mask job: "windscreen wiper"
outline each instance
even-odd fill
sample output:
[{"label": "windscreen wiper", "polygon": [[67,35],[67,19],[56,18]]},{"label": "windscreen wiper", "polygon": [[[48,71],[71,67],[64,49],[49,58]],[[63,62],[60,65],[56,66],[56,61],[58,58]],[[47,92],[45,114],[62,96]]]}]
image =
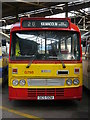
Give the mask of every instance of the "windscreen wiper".
[{"label": "windscreen wiper", "polygon": [[67,68],[66,67],[63,61],[61,59],[61,61],[63,68]]},{"label": "windscreen wiper", "polygon": [[[59,59],[62,64],[62,67],[65,68],[66,68],[65,64],[64,63],[60,58],[60,50],[59,52]],[[55,50],[56,56],[57,54]]]},{"label": "windscreen wiper", "polygon": [[[62,64],[63,68],[67,68],[66,67],[64,63],[60,58],[60,56],[59,59]],[[59,58],[57,57],[49,56],[51,57],[48,58]]]},{"label": "windscreen wiper", "polygon": [[33,55],[33,59],[31,60],[30,61],[26,67],[27,68],[29,68],[34,60],[35,60],[36,56],[38,52],[37,52]]},{"label": "windscreen wiper", "polygon": [[66,67],[64,63],[60,58],[60,50],[59,53],[59,59],[62,64],[63,68],[67,68]]},{"label": "windscreen wiper", "polygon": [[[35,60],[37,54],[38,54],[37,50],[36,53],[32,56],[34,56],[32,60],[30,60],[30,61],[26,67],[27,68],[29,68],[34,60]],[[37,40],[39,36],[39,34],[36,39]]]}]

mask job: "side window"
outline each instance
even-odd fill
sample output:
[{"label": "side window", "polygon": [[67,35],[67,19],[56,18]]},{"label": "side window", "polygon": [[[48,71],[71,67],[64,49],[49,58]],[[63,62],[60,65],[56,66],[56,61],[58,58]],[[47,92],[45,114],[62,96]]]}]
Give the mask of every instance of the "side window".
[{"label": "side window", "polygon": [[16,36],[15,38],[15,33],[12,33],[12,37],[11,48],[11,56],[14,57],[15,55],[15,42],[16,38],[15,40]]},{"label": "side window", "polygon": [[80,55],[79,50],[80,50],[79,41],[79,35],[75,34],[73,34],[74,46],[73,44],[74,48],[74,52],[73,50],[74,54],[74,56],[77,60],[78,59]]},{"label": "side window", "polygon": [[89,55],[90,53],[90,36],[87,41],[87,46],[86,53],[87,51]]},{"label": "side window", "polygon": [[[90,38],[87,38],[82,44],[82,58],[83,60],[87,60],[90,59],[89,55],[90,57]],[[85,45],[84,46],[84,44],[85,44]]]}]

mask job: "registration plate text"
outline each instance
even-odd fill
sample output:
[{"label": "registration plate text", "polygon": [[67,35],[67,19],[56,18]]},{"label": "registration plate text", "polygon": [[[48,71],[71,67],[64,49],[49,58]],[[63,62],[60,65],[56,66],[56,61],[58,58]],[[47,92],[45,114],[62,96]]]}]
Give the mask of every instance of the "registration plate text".
[{"label": "registration plate text", "polygon": [[40,100],[53,100],[54,98],[54,96],[37,96],[37,99]]}]

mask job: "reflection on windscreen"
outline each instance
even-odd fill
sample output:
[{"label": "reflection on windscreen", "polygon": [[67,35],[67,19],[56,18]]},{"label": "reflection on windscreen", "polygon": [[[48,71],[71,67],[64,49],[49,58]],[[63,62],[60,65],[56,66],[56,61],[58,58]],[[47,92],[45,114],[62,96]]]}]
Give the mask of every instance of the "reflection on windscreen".
[{"label": "reflection on windscreen", "polygon": [[12,35],[11,52],[11,59],[20,60],[24,60],[28,59],[29,60],[34,58],[36,60],[80,60],[80,51],[79,38],[78,33],[66,31],[20,31],[18,32],[14,32]]}]

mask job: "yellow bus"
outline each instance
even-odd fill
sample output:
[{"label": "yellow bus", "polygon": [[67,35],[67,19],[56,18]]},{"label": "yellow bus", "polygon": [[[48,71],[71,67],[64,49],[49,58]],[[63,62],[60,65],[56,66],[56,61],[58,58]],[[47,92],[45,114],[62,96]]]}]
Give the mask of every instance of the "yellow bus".
[{"label": "yellow bus", "polygon": [[12,100],[49,100],[74,99],[81,100],[82,98],[82,58],[81,39],[81,35],[79,29],[75,24],[71,23],[70,19],[68,18],[21,18],[20,23],[17,23],[13,25],[10,33],[10,41],[9,62],[9,80],[8,84],[9,88],[9,99]]},{"label": "yellow bus", "polygon": [[0,86],[2,82],[2,57],[1,46],[0,48]]},{"label": "yellow bus", "polygon": [[4,87],[4,85],[8,80],[8,55],[7,57],[6,53],[2,52],[1,46],[0,48],[0,86],[3,85]]},{"label": "yellow bus", "polygon": [[10,37],[6,34],[0,31],[0,86],[2,86],[3,84],[3,87],[8,80],[8,57],[9,59],[8,46],[7,45],[10,40]]}]

